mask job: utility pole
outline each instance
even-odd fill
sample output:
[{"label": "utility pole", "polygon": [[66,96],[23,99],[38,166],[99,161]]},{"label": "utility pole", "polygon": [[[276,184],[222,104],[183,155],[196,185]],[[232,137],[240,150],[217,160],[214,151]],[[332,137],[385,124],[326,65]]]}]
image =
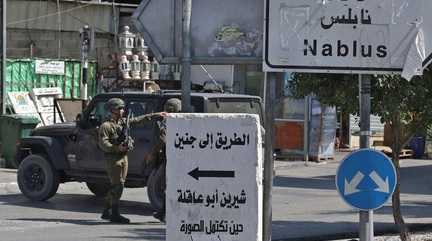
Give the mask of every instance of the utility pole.
[{"label": "utility pole", "polygon": [[[360,149],[369,148],[370,144],[370,122],[371,102],[370,98],[371,88],[371,75],[363,75],[359,74],[359,93],[360,115]],[[360,241],[373,241],[374,237],[373,216],[373,210],[367,211],[359,211],[359,223],[360,221],[359,233]]]},{"label": "utility pole", "polygon": [[6,19],[7,0],[1,0],[1,25],[2,29],[1,44],[2,65],[1,66],[1,86],[2,110],[2,114],[6,114],[6,57],[7,43],[6,45],[7,39],[7,17]]},{"label": "utility pole", "polygon": [[80,93],[81,99],[86,100],[87,100],[87,92],[88,70],[88,56],[90,51],[92,47],[92,36],[90,27],[86,24],[84,27],[80,29],[81,45],[81,64],[82,76]]},{"label": "utility pole", "polygon": [[190,98],[191,90],[191,64],[192,60],[191,55],[191,24],[192,4],[192,0],[183,0],[183,28],[182,37],[183,35],[182,45],[183,49],[182,50],[182,72],[181,76],[182,94],[182,108],[183,112],[191,112],[191,96]]}]

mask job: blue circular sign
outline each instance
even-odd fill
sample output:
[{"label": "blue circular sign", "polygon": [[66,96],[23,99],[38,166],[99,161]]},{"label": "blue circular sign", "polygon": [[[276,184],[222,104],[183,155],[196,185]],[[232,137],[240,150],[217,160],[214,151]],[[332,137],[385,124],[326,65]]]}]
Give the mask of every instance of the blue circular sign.
[{"label": "blue circular sign", "polygon": [[392,195],[395,189],[397,181],[395,168],[391,160],[381,152],[370,149],[362,149],[349,154],[346,158],[342,160],[336,174],[336,185],[338,192],[344,201],[354,208],[365,210],[372,210],[377,209],[384,205]]}]

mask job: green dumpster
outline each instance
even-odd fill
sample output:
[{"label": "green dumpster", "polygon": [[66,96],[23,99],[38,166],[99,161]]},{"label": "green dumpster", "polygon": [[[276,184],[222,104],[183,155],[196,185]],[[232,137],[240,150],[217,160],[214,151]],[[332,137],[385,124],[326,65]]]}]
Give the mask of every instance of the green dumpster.
[{"label": "green dumpster", "polygon": [[17,168],[17,164],[15,159],[17,151],[17,147],[21,138],[29,136],[31,132],[39,123],[38,117],[23,115],[14,114],[12,115],[6,115],[0,116],[0,124],[1,146],[1,150],[2,156],[6,161],[6,167]]}]

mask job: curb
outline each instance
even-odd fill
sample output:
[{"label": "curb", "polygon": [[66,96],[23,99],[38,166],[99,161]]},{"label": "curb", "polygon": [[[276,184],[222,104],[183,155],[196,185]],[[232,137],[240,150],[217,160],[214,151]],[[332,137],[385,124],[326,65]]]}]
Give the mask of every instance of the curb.
[{"label": "curb", "polygon": [[[347,232],[345,233],[339,233],[323,235],[318,236],[302,237],[283,239],[272,239],[272,241],[324,241],[337,240],[346,239],[353,240],[357,241],[358,237],[358,233]],[[432,231],[432,224],[428,223],[419,223],[415,224],[407,224],[410,233]],[[394,235],[400,234],[395,224],[392,228],[387,228],[382,230],[376,231],[375,229],[375,237],[381,236]]]}]

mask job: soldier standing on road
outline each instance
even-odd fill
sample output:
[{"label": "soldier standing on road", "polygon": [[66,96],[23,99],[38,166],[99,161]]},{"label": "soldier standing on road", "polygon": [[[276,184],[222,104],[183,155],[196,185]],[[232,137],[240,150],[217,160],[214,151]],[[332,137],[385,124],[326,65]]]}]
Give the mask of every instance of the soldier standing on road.
[{"label": "soldier standing on road", "polygon": [[[105,205],[101,218],[116,223],[128,224],[130,220],[119,213],[119,202],[122,195],[128,170],[128,165],[127,152],[133,148],[133,140],[129,137],[120,143],[118,141],[126,121],[123,117],[124,113],[125,104],[123,100],[119,98],[112,98],[106,103],[106,107],[111,113],[111,118],[102,124],[99,129],[99,147],[103,150],[106,161],[106,170],[111,183],[110,189],[106,196]],[[131,125],[144,123],[153,119],[165,116],[165,112],[143,115],[135,118],[131,118],[129,121]]]},{"label": "soldier standing on road", "polygon": [[[153,147],[152,157],[157,160],[163,165],[163,173],[164,173],[163,177],[164,179],[162,183],[165,185],[165,178],[166,156],[166,121],[164,118],[159,125],[159,136],[158,141],[154,148]],[[177,98],[168,99],[164,105],[164,111],[168,113],[174,113],[181,112],[181,100]],[[153,216],[158,219],[162,222],[165,222],[165,199],[161,209],[154,212]],[[165,190],[165,186],[164,188],[163,190]]]}]

